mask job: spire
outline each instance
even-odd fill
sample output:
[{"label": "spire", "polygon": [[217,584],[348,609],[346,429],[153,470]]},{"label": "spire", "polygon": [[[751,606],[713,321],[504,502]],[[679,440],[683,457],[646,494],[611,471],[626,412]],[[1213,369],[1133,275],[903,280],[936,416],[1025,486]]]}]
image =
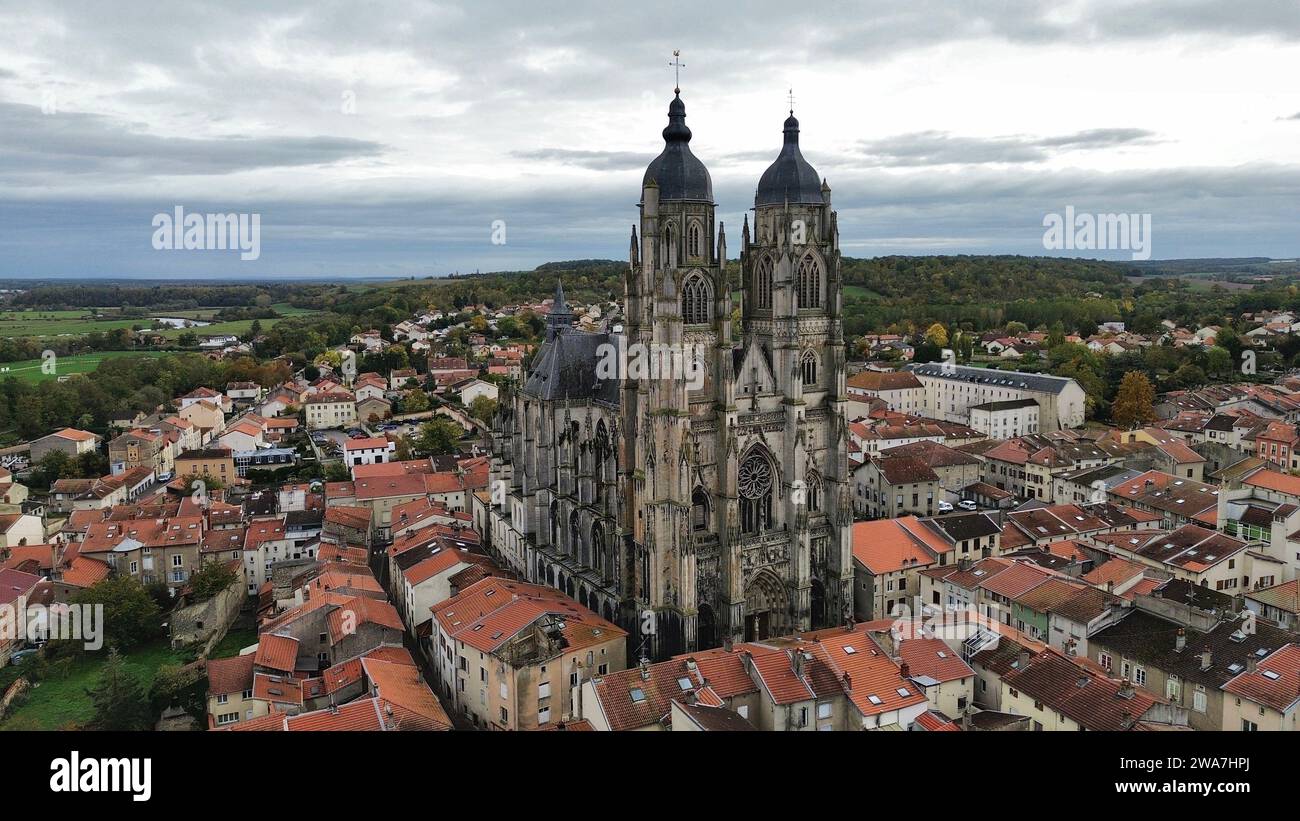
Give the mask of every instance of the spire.
[{"label": "spire", "polygon": [[574,316],[566,302],[562,285],[562,281],[557,280],[557,285],[552,307],[547,320],[547,334],[548,338],[553,336],[561,330],[570,328]]}]

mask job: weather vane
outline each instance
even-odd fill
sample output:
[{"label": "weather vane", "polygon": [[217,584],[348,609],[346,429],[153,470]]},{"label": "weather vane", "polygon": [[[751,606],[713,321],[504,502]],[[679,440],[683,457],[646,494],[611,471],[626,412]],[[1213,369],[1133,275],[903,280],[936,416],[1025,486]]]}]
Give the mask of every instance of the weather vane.
[{"label": "weather vane", "polygon": [[789,90],[788,95],[789,107],[791,116],[793,116],[793,112],[794,98],[792,86]]},{"label": "weather vane", "polygon": [[680,50],[676,48],[673,52],[674,60],[668,64],[675,69],[675,93],[680,94],[680,69],[685,67],[685,64],[680,61]]}]

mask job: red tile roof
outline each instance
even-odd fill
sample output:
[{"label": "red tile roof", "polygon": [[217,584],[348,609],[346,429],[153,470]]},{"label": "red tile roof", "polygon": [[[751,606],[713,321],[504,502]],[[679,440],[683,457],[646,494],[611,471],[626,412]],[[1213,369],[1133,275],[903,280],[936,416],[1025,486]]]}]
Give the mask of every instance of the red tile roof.
[{"label": "red tile roof", "polygon": [[1293,709],[1300,700],[1300,644],[1286,644],[1258,663],[1257,669],[1253,672],[1247,671],[1240,673],[1223,686],[1224,691],[1284,713]]},{"label": "red tile roof", "polygon": [[255,664],[266,668],[292,673],[295,669],[299,646],[299,641],[294,637],[264,633],[259,636],[258,648],[255,655]]},{"label": "red tile roof", "polygon": [[902,641],[898,647],[899,656],[902,662],[906,664],[911,677],[929,677],[940,683],[971,677],[974,673],[967,663],[942,640],[935,638],[915,638]]},{"label": "red tile roof", "polygon": [[255,659],[252,653],[229,658],[215,659],[207,661],[208,690],[210,695],[230,694],[252,689]]}]

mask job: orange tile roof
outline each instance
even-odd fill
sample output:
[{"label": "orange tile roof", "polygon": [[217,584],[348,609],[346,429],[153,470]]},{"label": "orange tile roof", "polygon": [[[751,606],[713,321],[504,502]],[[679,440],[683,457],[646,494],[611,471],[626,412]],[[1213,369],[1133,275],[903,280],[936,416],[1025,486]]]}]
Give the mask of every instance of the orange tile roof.
[{"label": "orange tile roof", "polygon": [[379,701],[379,705],[386,718],[394,725],[394,729],[415,730],[451,730],[451,722],[440,702],[425,681],[418,667],[402,664],[391,663],[374,658],[363,658],[361,663],[372,694]]},{"label": "orange tile roof", "polygon": [[111,574],[110,565],[95,559],[77,555],[63,572],[61,580],[68,584],[83,588],[88,588],[105,579]]},{"label": "orange tile roof", "polygon": [[348,602],[331,611],[328,617],[328,628],[331,644],[336,644],[354,633],[357,627],[366,624],[374,624],[401,632],[405,628],[396,609],[388,602],[357,596],[348,598]]},{"label": "orange tile roof", "polygon": [[289,704],[301,706],[304,698],[302,681],[290,677],[280,676],[274,676],[259,672],[254,674],[253,698],[274,703]]},{"label": "orange tile roof", "polygon": [[915,515],[898,518],[857,522],[852,525],[852,547],[854,559],[876,575],[894,572],[929,565],[935,561],[936,556],[948,551],[949,545],[921,525]]},{"label": "orange tile roof", "polygon": [[1300,700],[1300,645],[1292,643],[1283,646],[1259,662],[1255,671],[1244,671],[1223,685],[1223,690],[1232,694],[1284,713],[1294,709]]},{"label": "orange tile roof", "polygon": [[627,635],[625,631],[553,588],[513,581],[497,577],[490,577],[477,582],[454,597],[431,607],[442,632],[455,640],[461,641],[482,652],[492,653],[528,626],[548,615],[559,616],[564,622],[563,635],[568,643],[567,652]]},{"label": "orange tile roof", "polygon": [[254,656],[249,654],[229,658],[213,659],[207,662],[208,691],[210,695],[230,694],[252,689],[254,669]]},{"label": "orange tile roof", "polygon": [[260,666],[291,673],[295,670],[299,646],[299,641],[294,637],[264,633],[259,636],[258,648],[255,655],[255,663]]},{"label": "orange tile roof", "polygon": [[865,716],[874,716],[925,703],[926,698],[915,685],[903,678],[899,666],[880,650],[866,634],[855,632],[825,637],[819,642],[832,666],[840,675],[851,701],[859,713]]},{"label": "orange tile roof", "polygon": [[898,647],[899,658],[908,668],[908,672],[911,677],[923,676],[931,678],[940,683],[970,677],[975,674],[968,664],[942,640],[935,638],[915,638],[903,640]]}]

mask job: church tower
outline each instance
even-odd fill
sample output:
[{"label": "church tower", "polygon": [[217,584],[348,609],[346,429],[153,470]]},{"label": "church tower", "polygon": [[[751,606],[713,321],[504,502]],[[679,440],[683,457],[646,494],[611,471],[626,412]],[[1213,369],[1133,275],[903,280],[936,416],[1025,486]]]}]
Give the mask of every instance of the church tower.
[{"label": "church tower", "polygon": [[626,486],[629,501],[624,531],[631,534],[625,589],[632,593],[648,655],[659,657],[717,643],[711,606],[700,612],[699,561],[702,550],[716,560],[722,512],[715,501],[719,474],[713,461],[720,433],[716,410],[729,390],[731,378],[731,296],[725,273],[726,249],[722,227],[716,224],[711,178],[703,163],[692,154],[684,104],[678,88],[669,108],[663,151],[648,165],[643,179],[638,226],[633,229],[626,292],[626,338],[631,362],[646,356],[657,368],[631,368],[623,384]]},{"label": "church tower", "polygon": [[[737,373],[739,532],[746,638],[840,624],[852,612],[851,479],[847,459],[846,400],[839,241],[830,189],[800,152],[799,123],[792,111],[784,124],[783,149],[761,177],[755,194],[753,232],[747,219],[742,231],[741,252],[744,339],[742,364]],[[776,531],[784,538],[779,548],[754,551],[749,544],[767,545]]]}]

